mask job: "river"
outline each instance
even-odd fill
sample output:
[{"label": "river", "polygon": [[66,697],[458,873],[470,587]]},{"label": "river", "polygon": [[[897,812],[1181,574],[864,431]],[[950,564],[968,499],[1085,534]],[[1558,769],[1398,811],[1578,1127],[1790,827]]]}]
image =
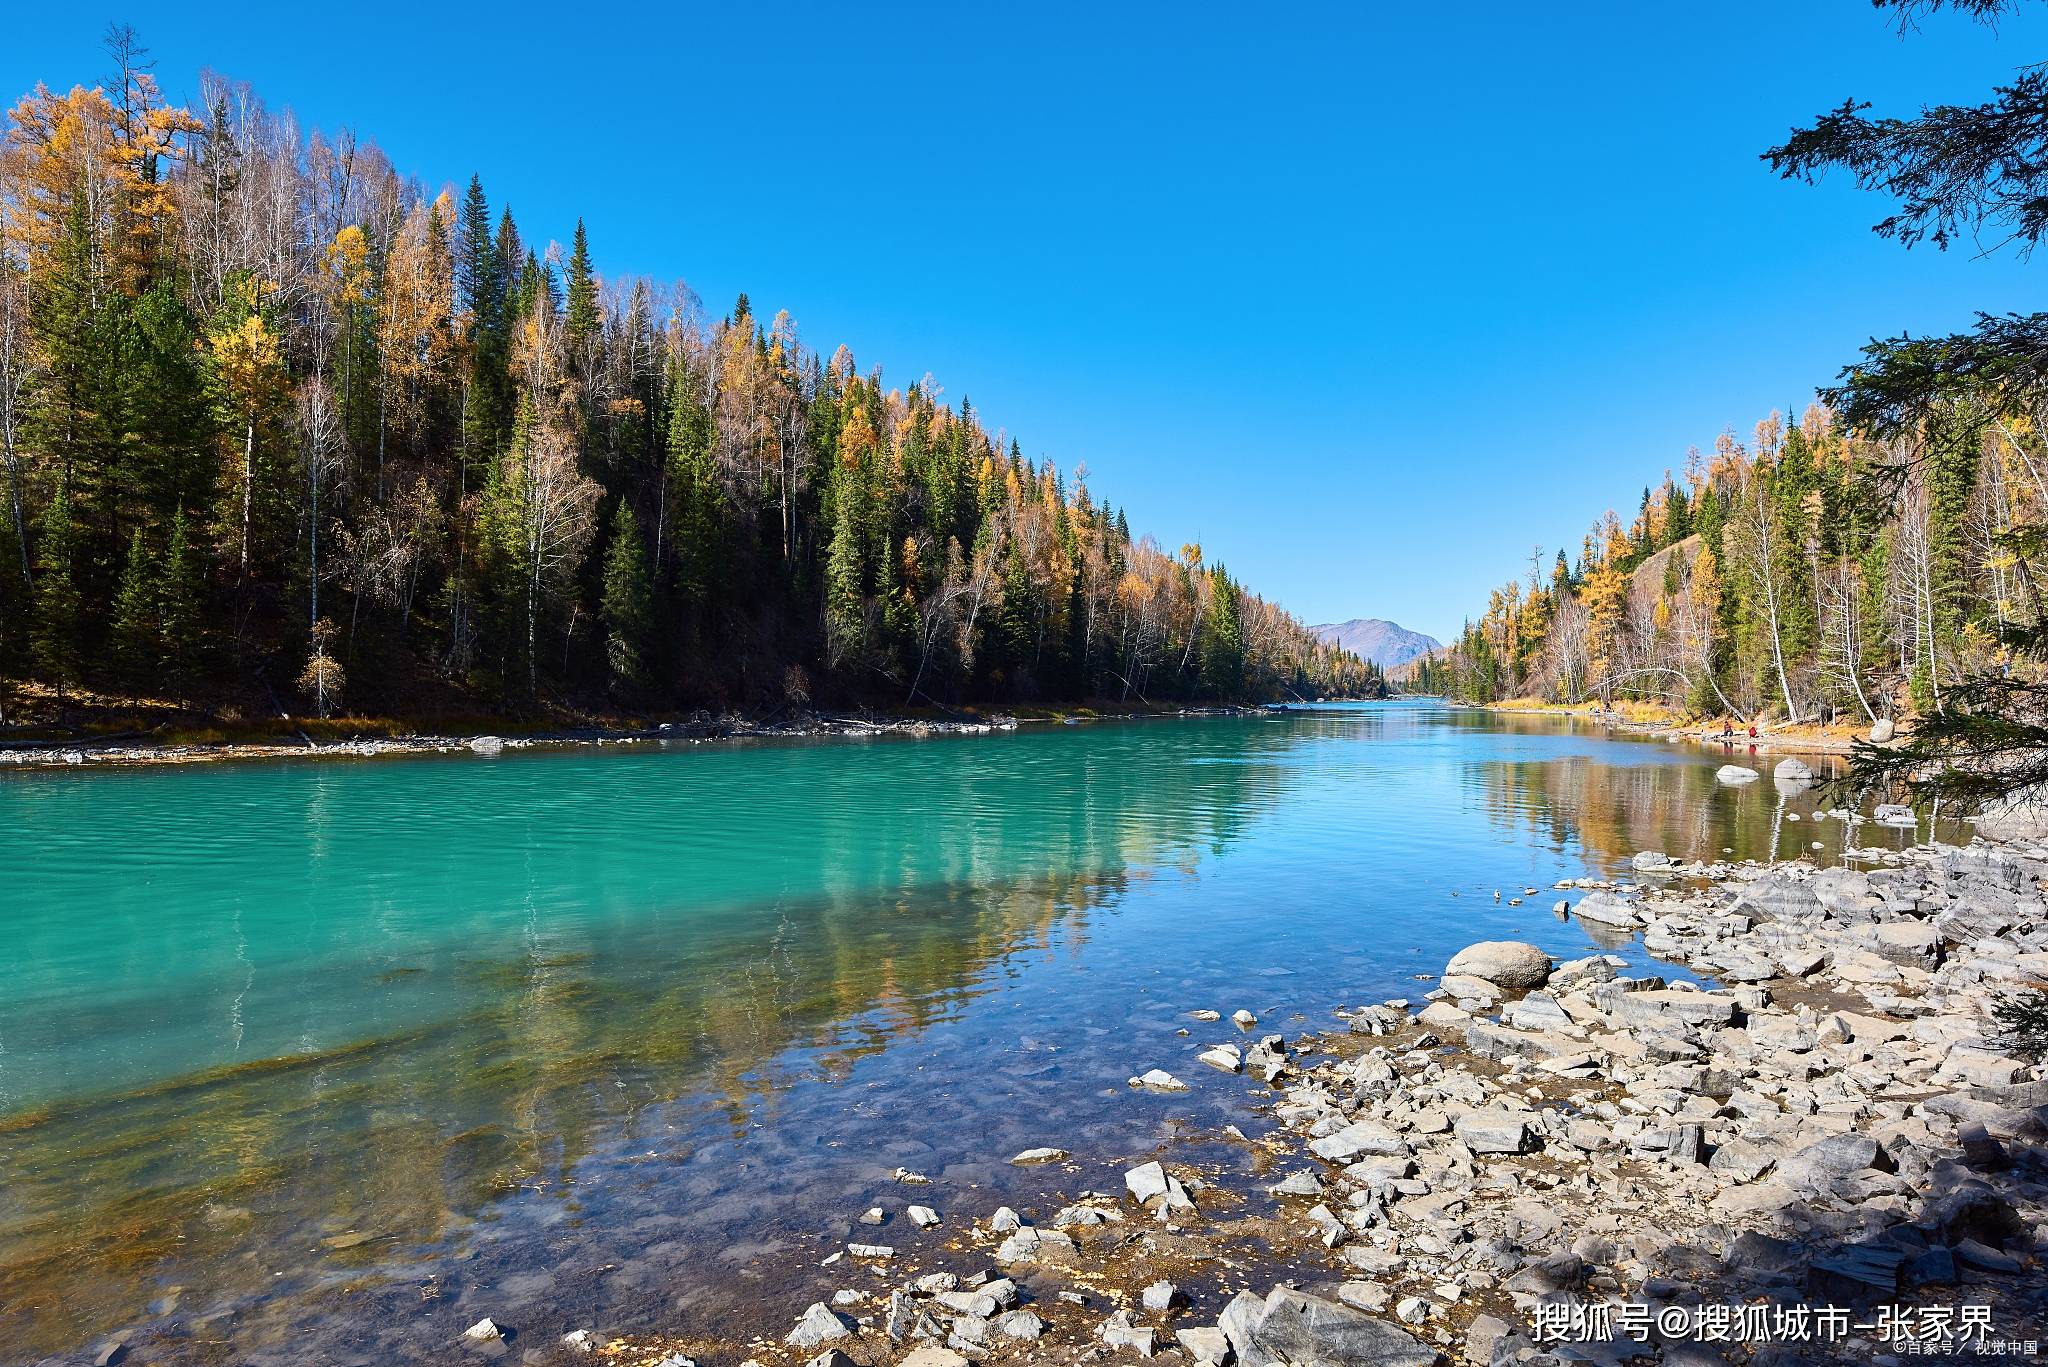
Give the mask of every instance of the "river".
[{"label": "river", "polygon": [[[1417,701],[1298,709],[1261,716],[1030,727],[997,736],[660,745],[467,757],[195,765],[6,775],[0,790],[0,1363],[89,1350],[125,1330],[151,1361],[380,1363],[445,1360],[462,1327],[487,1313],[545,1344],[572,1326],[784,1325],[816,1292],[801,1276],[905,1165],[993,1209],[1019,1149],[1058,1144],[1113,1171],[1174,1133],[1243,1117],[1247,1084],[1192,1060],[1218,1033],[1186,1012],[1245,1008],[1287,1033],[1329,1025],[1332,1007],[1423,993],[1451,953],[1475,939],[1525,937],[1564,957],[1594,950],[1585,929],[1550,914],[1554,880],[1623,870],[1629,855],[1841,858],[1843,842],[1894,846],[1915,834],[1817,819],[1816,794],[1716,784],[1722,752],[1614,735],[1582,721],[1494,715]],[[1184,1095],[1138,1094],[1125,1079],[1157,1065],[1192,1084]]]}]

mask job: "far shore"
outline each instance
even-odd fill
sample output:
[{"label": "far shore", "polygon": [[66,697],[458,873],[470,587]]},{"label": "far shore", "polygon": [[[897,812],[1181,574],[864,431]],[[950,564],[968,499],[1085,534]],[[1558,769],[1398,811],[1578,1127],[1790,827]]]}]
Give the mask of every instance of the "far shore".
[{"label": "far shore", "polygon": [[281,720],[278,731],[246,739],[183,739],[139,733],[0,741],[0,769],[162,765],[241,760],[294,760],[467,753],[489,756],[509,750],[824,737],[979,735],[1018,730],[1021,726],[1134,720],[1255,715],[1267,709],[1258,705],[1187,706],[1099,704],[1075,707],[917,714],[863,714],[787,710],[762,717],[700,712],[677,718],[630,725],[598,724],[519,731],[408,729],[401,723],[366,721],[351,730],[350,723]]},{"label": "far shore", "polygon": [[1759,725],[1754,740],[1747,734],[1747,723],[1728,721],[1733,730],[1725,736],[1721,729],[1724,719],[1686,719],[1666,709],[1628,705],[1616,710],[1591,703],[1570,706],[1527,699],[1513,699],[1490,704],[1450,703],[1455,706],[1506,714],[1580,718],[1598,722],[1623,733],[1676,742],[1682,741],[1720,748],[1748,747],[1760,753],[1850,754],[1857,742],[1868,738],[1869,727],[1841,724]]}]

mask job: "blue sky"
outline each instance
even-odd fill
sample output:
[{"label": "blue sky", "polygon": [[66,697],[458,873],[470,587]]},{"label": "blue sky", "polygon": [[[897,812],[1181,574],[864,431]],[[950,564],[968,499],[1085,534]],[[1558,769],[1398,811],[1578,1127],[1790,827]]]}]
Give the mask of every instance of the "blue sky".
[{"label": "blue sky", "polygon": [[1977,308],[2036,307],[2022,262],[1897,248],[1867,232],[1884,205],[1842,183],[1811,189],[1776,181],[1756,157],[1791,126],[1853,94],[1899,113],[1926,101],[1968,101],[2048,51],[2048,22],[2029,13],[1993,32],[1941,15],[1904,40],[1863,0],[1714,5],[1220,6],[807,6],[529,7],[514,0],[484,23],[422,6],[199,7],[89,18],[38,5],[15,17],[0,53],[0,93],[95,78],[104,17],[138,23],[169,93],[189,98],[203,66],[246,81],[310,126],[351,125],[432,186],[481,173],[494,205],[509,199],[529,237],[565,239],[581,213],[601,270],[686,280],[719,313],[744,288],[763,312],[787,307],[819,351],[843,343],[902,383],[929,372],[1040,456],[1089,467],[1092,485],[1170,547],[1195,538],[1248,582],[1313,621],[1377,614],[1444,637],[1540,544],[1548,556],[1722,430],[1807,401],[1871,335],[1964,326]]}]

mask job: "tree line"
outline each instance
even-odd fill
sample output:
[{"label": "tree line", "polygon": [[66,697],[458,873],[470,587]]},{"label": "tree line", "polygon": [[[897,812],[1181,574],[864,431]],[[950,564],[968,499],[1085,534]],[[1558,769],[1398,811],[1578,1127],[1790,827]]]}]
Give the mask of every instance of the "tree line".
[{"label": "tree line", "polygon": [[431,192],[354,134],[306,132],[243,85],[208,75],[191,109],[166,100],[131,30],[109,33],[110,75],[60,94],[40,85],[10,110],[0,165],[0,675],[60,700],[85,690],[206,705],[248,699],[403,715],[462,707],[535,714],[557,708],[1116,699],[1148,702],[1374,695],[1384,688],[1377,669],[1323,643],[1192,545],[1167,553],[1071,473],[1038,459],[928,379],[904,386],[805,346],[787,312],[763,318],[744,295],[715,319],[685,286],[599,274],[580,219],[567,247],[530,238],[478,180]]},{"label": "tree line", "polygon": [[1682,476],[1644,490],[1631,521],[1609,511],[1586,535],[1575,556],[1532,557],[1528,575],[1501,586],[1448,652],[1426,663],[1419,674],[1428,687],[1480,702],[1527,696],[1565,703],[1649,699],[1704,716],[1808,722],[1848,718],[1865,724],[1936,712],[1971,677],[2013,668],[2009,628],[2038,617],[2041,591],[2023,539],[2048,518],[2048,452],[2037,414],[1962,398],[1895,432],[1880,435],[1852,428],[1824,403],[1787,422],[1777,412],[1756,424],[1750,442],[1723,432],[1711,455],[1690,451]]}]

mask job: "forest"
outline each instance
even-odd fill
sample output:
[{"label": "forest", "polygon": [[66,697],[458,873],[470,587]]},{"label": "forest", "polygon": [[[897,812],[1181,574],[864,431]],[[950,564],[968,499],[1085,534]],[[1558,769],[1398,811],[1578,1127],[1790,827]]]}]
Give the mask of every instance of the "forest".
[{"label": "forest", "polygon": [[680,708],[922,707],[1090,699],[1142,704],[1378,695],[1378,670],[1326,645],[1191,544],[1168,553],[1087,488],[1084,466],[1063,472],[924,380],[894,387],[847,353],[809,350],[786,311],[764,317],[745,296],[712,317],[685,285],[599,273],[580,218],[563,246],[524,230],[478,179],[432,189],[350,132],[305,131],[243,84],[207,75],[191,108],[167,101],[132,30],[114,29],[103,79],[59,93],[40,84],[9,111],[0,164],[0,707],[59,718],[83,699],[141,700],[215,714],[605,716]]},{"label": "forest", "polygon": [[1645,489],[1631,521],[1610,511],[1589,530],[1576,554],[1532,555],[1526,577],[1501,585],[1452,647],[1417,670],[1419,687],[1475,701],[1533,698],[1568,704],[1646,699],[1699,715],[1812,723],[1837,719],[1868,725],[1942,711],[1947,696],[1972,680],[2023,666],[2010,642],[2014,629],[2038,620],[2042,606],[2030,556],[2048,507],[2048,454],[2033,407],[1981,390],[1957,393],[1885,437],[1868,436],[1821,403],[1789,422],[1775,412],[1756,425],[1750,442],[1723,432],[1711,455],[1690,451],[1682,475]]}]

